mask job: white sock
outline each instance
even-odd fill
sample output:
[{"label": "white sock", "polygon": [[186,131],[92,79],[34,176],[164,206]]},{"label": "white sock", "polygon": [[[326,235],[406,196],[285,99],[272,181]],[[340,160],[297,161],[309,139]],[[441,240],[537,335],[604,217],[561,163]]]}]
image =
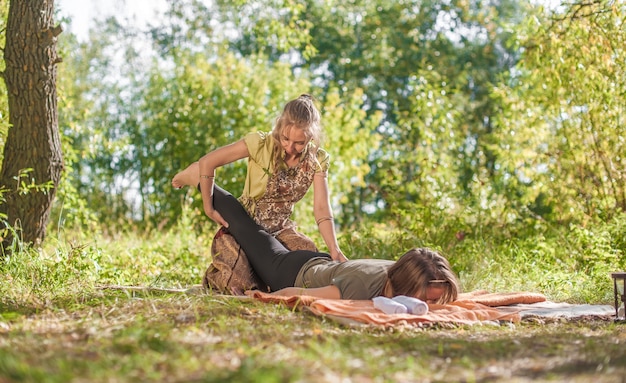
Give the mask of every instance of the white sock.
[{"label": "white sock", "polygon": [[409,313],[416,315],[423,315],[427,314],[429,309],[427,303],[417,298],[400,295],[401,296],[396,296],[392,298],[392,300],[403,305],[407,307]]},{"label": "white sock", "polygon": [[408,312],[408,308],[404,305],[391,299],[381,296],[372,298],[374,307],[383,312],[387,314],[399,314]]}]

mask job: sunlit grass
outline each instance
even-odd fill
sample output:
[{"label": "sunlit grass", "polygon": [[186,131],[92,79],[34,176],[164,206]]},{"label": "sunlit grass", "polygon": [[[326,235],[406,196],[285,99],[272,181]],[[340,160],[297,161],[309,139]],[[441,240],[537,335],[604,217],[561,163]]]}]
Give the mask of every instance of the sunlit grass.
[{"label": "sunlit grass", "polygon": [[76,381],[278,381],[334,382],[346,379],[350,381],[476,381],[499,378],[505,380],[557,377],[589,377],[608,382],[624,373],[626,358],[623,349],[626,338],[621,328],[609,323],[522,325],[517,327],[478,326],[409,328],[343,327],[332,321],[280,306],[233,298],[178,294],[129,294],[119,291],[101,291],[90,298],[88,304],[70,307],[57,306],[27,314],[3,315],[0,319],[0,376],[10,381],[49,382]]}]

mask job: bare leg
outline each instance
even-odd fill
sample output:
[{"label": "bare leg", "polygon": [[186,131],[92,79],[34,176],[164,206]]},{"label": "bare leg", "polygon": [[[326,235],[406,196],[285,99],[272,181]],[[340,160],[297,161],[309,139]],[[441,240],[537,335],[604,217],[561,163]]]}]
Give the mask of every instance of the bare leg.
[{"label": "bare leg", "polygon": [[188,167],[176,174],[172,180],[172,187],[179,189],[185,186],[191,186],[196,187],[199,183],[199,166],[198,162],[194,162],[188,166]]}]

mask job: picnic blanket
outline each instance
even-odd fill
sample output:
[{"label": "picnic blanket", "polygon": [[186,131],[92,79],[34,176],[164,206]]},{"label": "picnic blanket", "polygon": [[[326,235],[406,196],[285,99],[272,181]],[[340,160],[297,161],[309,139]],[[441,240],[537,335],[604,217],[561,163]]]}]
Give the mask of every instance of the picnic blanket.
[{"label": "picnic blanket", "polygon": [[[369,324],[382,326],[409,325],[421,326],[426,323],[446,323],[467,324],[511,322],[520,322],[521,318],[527,315],[537,316],[564,315],[571,317],[578,315],[607,315],[611,313],[608,306],[556,304],[548,301],[543,294],[528,292],[492,293],[482,290],[460,294],[457,300],[446,305],[429,304],[429,311],[426,315],[400,314],[386,314],[374,307],[372,300],[344,300],[324,299],[308,296],[280,296],[251,290],[247,294],[253,298],[268,303],[284,304],[293,308],[302,308],[315,314],[331,318],[345,324]],[[580,305],[585,307],[581,312]]]}]

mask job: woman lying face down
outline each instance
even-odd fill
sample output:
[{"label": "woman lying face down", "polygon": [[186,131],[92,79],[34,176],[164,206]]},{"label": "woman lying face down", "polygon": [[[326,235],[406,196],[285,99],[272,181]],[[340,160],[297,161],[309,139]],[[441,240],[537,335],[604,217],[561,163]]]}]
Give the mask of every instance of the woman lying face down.
[{"label": "woman lying face down", "polygon": [[333,261],[329,254],[305,250],[289,251],[275,238],[254,222],[236,198],[216,185],[213,192],[214,207],[229,224],[228,230],[234,237],[247,255],[251,266],[257,274],[270,288],[274,294],[291,296],[296,295],[306,295],[330,299],[371,299],[377,296],[391,297],[401,295],[413,297],[431,303],[444,304],[455,300],[459,292],[459,284],[447,260],[435,251],[425,248],[412,249],[403,255],[396,261],[377,259],[355,259],[344,262]]}]

